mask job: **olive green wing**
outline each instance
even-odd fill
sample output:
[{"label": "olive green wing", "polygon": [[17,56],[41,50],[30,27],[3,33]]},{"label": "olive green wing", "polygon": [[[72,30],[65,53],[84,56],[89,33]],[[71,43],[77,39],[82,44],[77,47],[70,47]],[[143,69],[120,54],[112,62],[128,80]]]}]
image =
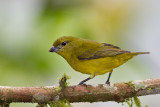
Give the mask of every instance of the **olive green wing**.
[{"label": "olive green wing", "polygon": [[95,59],[107,57],[110,57],[124,53],[131,53],[129,51],[125,51],[120,49],[119,47],[109,44],[103,43],[103,45],[99,47],[91,49],[89,49],[81,54],[77,56],[79,60],[86,60]]}]

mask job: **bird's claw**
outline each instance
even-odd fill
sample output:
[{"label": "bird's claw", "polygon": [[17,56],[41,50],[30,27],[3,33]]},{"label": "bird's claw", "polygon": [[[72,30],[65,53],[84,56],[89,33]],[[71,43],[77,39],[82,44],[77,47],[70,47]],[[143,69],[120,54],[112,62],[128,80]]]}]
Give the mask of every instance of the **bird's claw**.
[{"label": "bird's claw", "polygon": [[88,86],[84,83],[80,83],[77,85],[81,85],[86,87]]},{"label": "bird's claw", "polygon": [[110,82],[107,81],[106,84],[110,86]]}]

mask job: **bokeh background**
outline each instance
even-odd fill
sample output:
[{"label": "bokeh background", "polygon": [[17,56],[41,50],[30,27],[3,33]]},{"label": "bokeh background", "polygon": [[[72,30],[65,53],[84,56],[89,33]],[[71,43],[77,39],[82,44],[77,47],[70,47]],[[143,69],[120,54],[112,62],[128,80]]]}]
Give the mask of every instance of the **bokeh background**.
[{"label": "bokeh background", "polygon": [[[114,70],[111,80],[111,82],[122,82],[146,79],[149,78],[158,78],[160,75],[160,47],[160,1],[158,0],[0,0],[0,86],[49,86],[58,84],[58,79],[65,73],[72,77],[69,81],[71,85],[76,85],[82,80],[88,77],[88,75],[82,74],[73,70],[61,56],[48,52],[54,40],[62,36],[74,36],[113,44],[119,46],[123,49],[133,51],[148,51],[152,54],[138,56],[118,68]],[[122,107],[122,103],[108,102],[99,102],[97,103],[77,103],[71,104],[75,107]],[[142,105],[148,105],[150,107],[159,107],[159,103],[160,95],[150,95],[152,96],[140,97]],[[94,79],[87,82],[89,84],[101,84],[105,82],[109,74],[104,75],[95,77]],[[11,103],[11,107],[35,107],[36,104]],[[128,105],[124,103],[124,107],[128,107]]]}]

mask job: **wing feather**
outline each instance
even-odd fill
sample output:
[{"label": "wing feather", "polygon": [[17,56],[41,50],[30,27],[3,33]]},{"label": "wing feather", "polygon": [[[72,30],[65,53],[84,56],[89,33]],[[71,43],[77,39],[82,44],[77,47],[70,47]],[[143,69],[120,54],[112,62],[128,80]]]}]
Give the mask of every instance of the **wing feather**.
[{"label": "wing feather", "polygon": [[103,45],[99,47],[95,48],[89,49],[81,54],[82,55],[78,55],[78,59],[81,60],[86,60],[95,59],[107,57],[110,57],[125,53],[131,53],[128,51],[120,50],[122,49],[118,47],[110,44],[103,43]]}]

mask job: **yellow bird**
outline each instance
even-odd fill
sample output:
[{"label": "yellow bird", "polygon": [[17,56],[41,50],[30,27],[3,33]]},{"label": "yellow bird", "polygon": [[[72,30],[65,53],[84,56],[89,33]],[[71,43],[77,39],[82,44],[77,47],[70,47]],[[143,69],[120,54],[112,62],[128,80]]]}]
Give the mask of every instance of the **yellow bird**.
[{"label": "yellow bird", "polygon": [[123,64],[130,59],[135,56],[141,54],[149,54],[149,52],[132,52],[123,50],[120,48],[116,46],[110,44],[104,43],[100,43],[93,41],[76,37],[66,36],[59,38],[53,43],[53,45],[49,51],[50,52],[55,52],[62,56],[62,57],[66,59],[66,60],[70,65],[73,69],[79,72],[90,75],[90,77],[80,82],[79,85],[81,85],[85,83],[87,81],[93,78],[97,75],[102,75],[108,72],[109,72],[109,74],[106,84],[110,84],[109,80],[112,73],[113,69]]}]

